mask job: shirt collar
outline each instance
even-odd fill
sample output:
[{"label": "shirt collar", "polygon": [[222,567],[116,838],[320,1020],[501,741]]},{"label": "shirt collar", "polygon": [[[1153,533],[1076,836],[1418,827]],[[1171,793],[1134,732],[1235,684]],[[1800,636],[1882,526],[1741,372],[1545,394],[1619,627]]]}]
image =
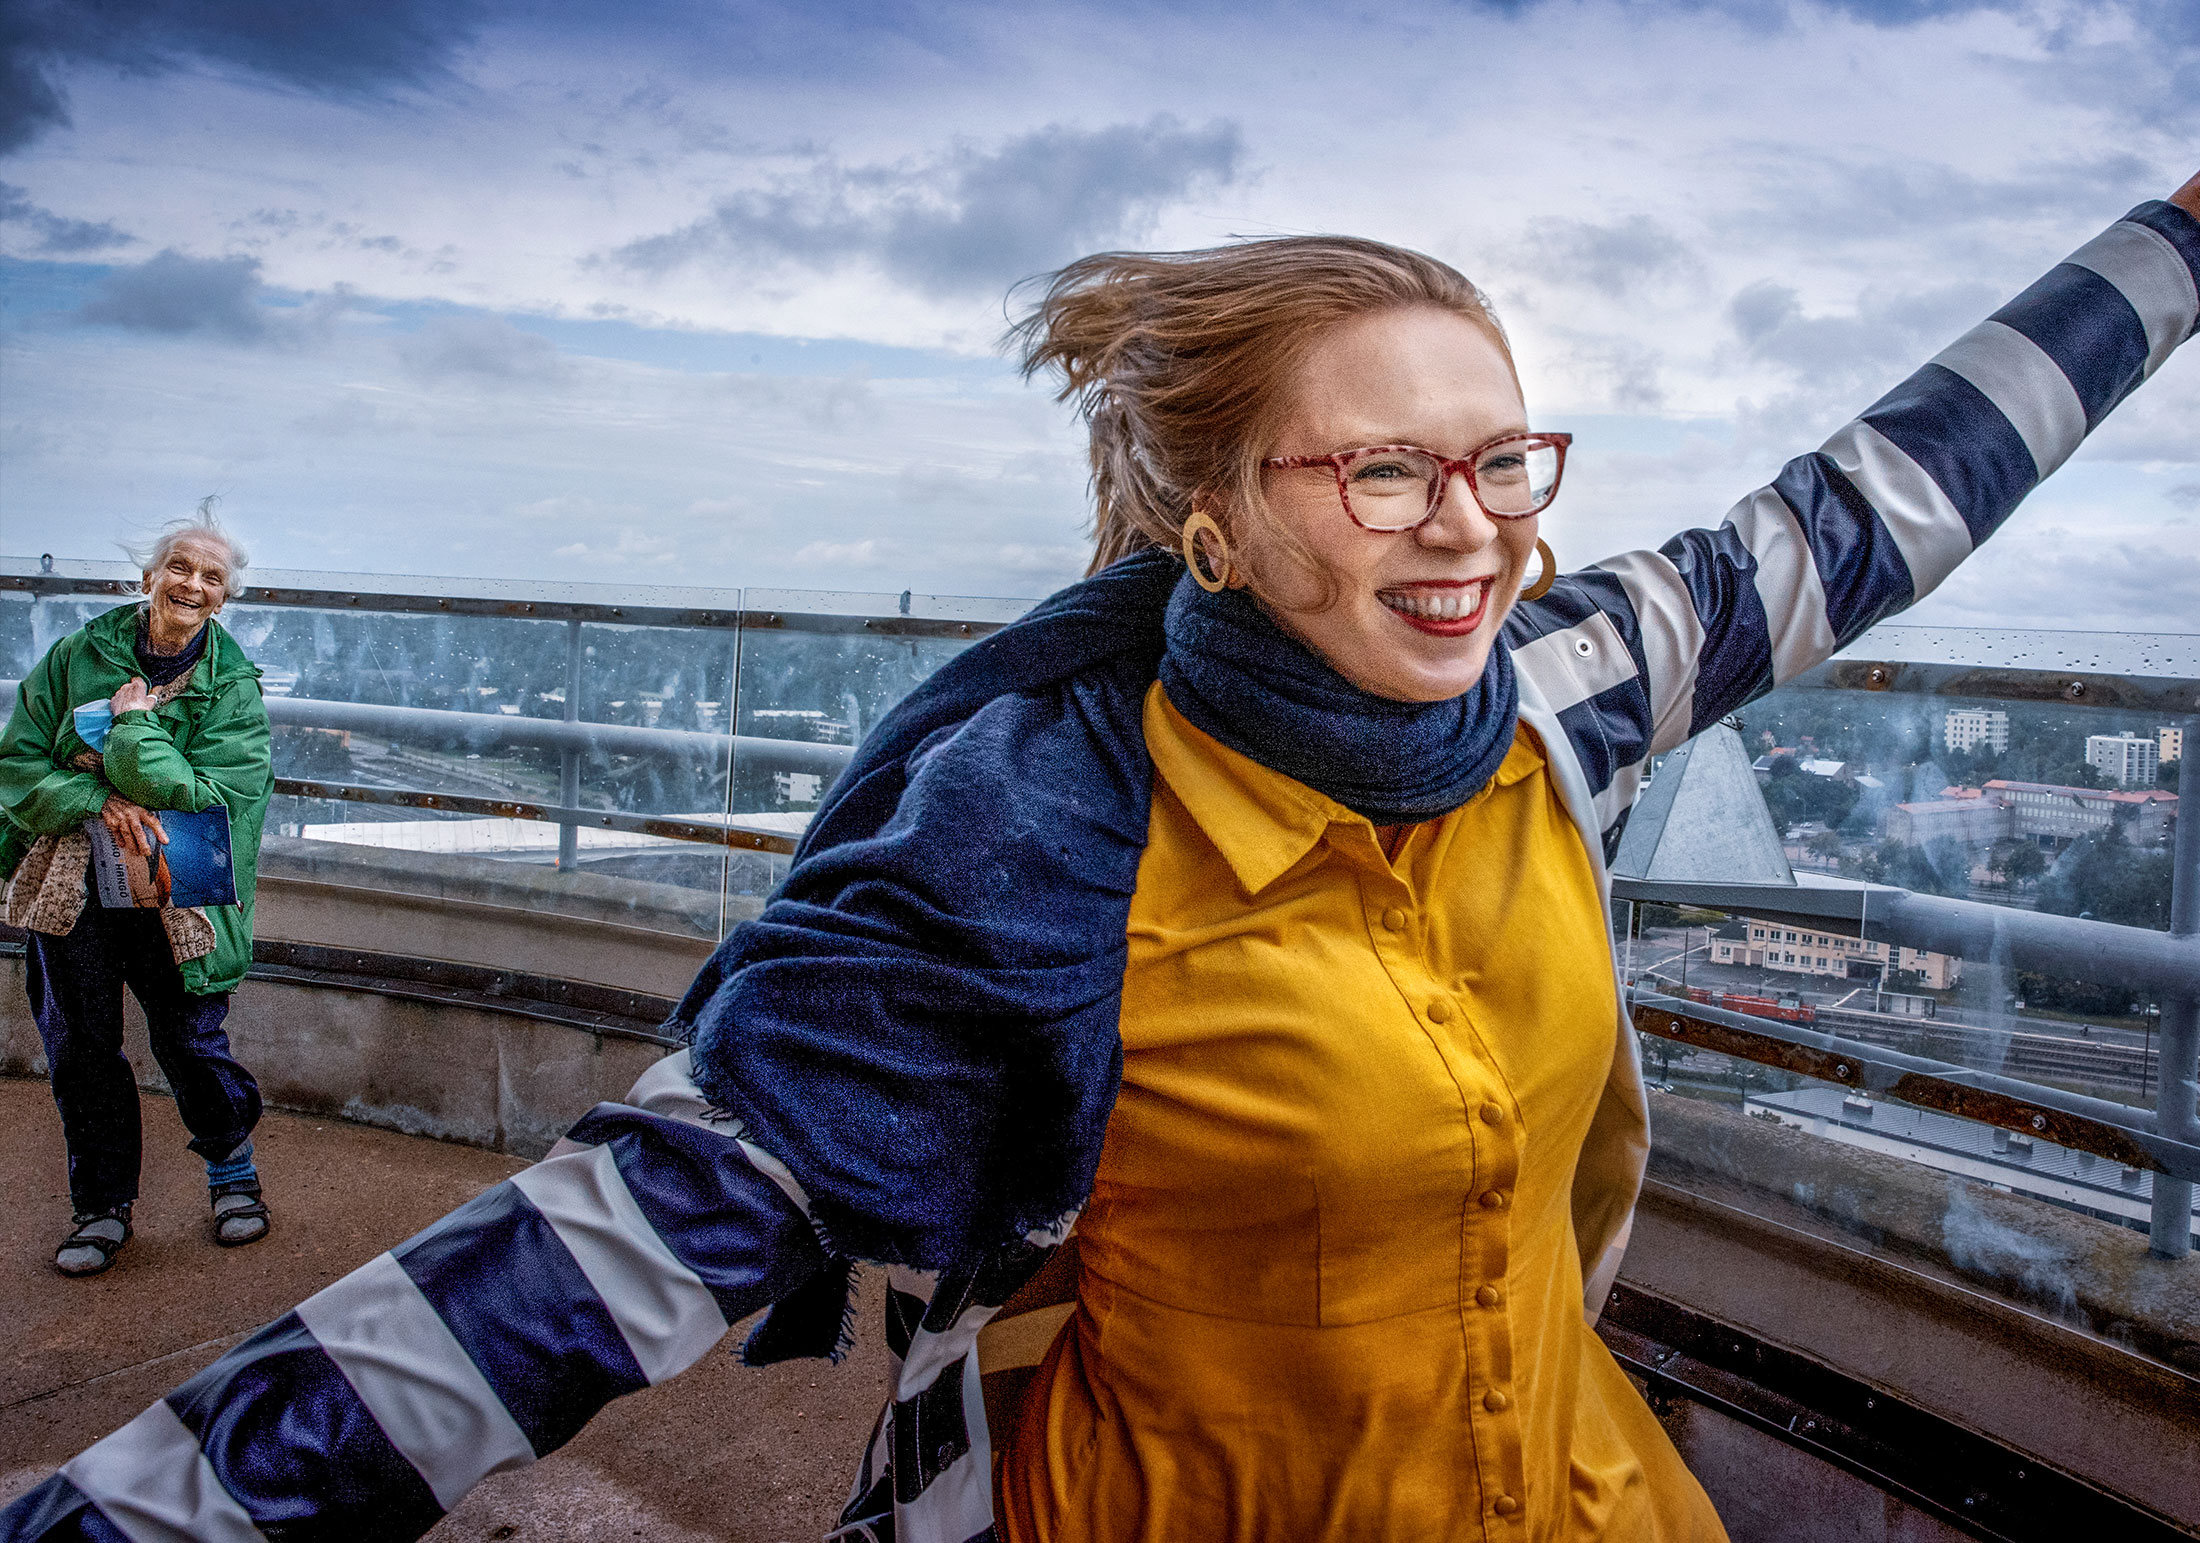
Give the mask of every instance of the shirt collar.
[{"label": "shirt collar", "polygon": [[1217,848],[1247,893],[1258,893],[1299,862],[1335,822],[1367,824],[1367,820],[1312,789],[1237,752],[1194,726],[1170,702],[1158,681],[1149,690],[1143,710],[1144,737],[1157,771]]},{"label": "shirt collar", "polygon": [[[1355,826],[1373,833],[1368,819],[1312,789],[1237,752],[1194,726],[1171,704],[1158,681],[1148,691],[1143,710],[1144,739],[1158,773],[1216,847],[1247,894],[1257,894],[1294,867],[1323,839],[1332,825]],[[1533,732],[1518,732],[1498,772],[1477,798],[1487,796],[1490,787],[1518,782],[1544,764],[1545,758]]]}]

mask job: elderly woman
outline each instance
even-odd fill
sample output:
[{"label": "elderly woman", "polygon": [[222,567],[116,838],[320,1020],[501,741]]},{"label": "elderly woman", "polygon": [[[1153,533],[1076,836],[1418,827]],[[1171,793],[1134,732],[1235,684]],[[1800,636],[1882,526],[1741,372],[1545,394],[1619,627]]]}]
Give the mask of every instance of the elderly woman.
[{"label": "elderly woman", "polygon": [[[143,600],[107,612],[55,644],[28,674],[0,742],[0,876],[7,879],[6,920],[28,930],[27,982],[63,1127],[74,1219],[54,1258],[60,1272],[77,1277],[105,1271],[129,1237],[141,1156],[140,1099],[123,1043],[123,992],[126,985],[144,1009],[153,1052],[207,1170],[215,1240],[226,1247],[255,1242],[270,1228],[250,1141],[262,1106],[252,1074],[233,1057],[223,1026],[231,994],[250,964],[252,886],[259,833],[272,786],[268,724],[255,667],[215,618],[234,592],[247,559],[204,510],[171,526],[142,554]],[[166,840],[160,811],[202,811],[219,804],[228,810],[238,905],[193,909],[108,908],[92,892],[88,822],[101,822],[122,852],[148,858]]]},{"label": "elderly woman", "polygon": [[[1506,342],[1473,285],[1435,260],[1367,241],[1298,238],[1072,264],[1021,331],[1029,368],[1060,368],[1091,427],[1100,544],[1095,573],[941,670],[876,729],[835,787],[763,917],[731,933],[675,1014],[694,1042],[577,1124],[550,1157],[298,1306],[16,1503],[5,1537],[250,1537],[253,1528],[417,1534],[482,1476],[556,1448],[606,1399],[676,1374],[758,1308],[751,1361],[835,1352],[856,1263],[884,1264],[894,1383],[834,1538],[944,1543],[975,1539],[1720,1539],[1712,1506],[1589,1326],[1618,1268],[1648,1147],[1646,1100],[1608,949],[1604,862],[1646,762],[1934,588],[2194,328],[2200,297],[2200,177],[2169,202],[2142,205],[1708,530],[1558,578],[1538,551],[1569,443],[1528,419]],[[987,1428],[982,1329],[1076,1227],[1072,1302],[1005,1441]]]}]

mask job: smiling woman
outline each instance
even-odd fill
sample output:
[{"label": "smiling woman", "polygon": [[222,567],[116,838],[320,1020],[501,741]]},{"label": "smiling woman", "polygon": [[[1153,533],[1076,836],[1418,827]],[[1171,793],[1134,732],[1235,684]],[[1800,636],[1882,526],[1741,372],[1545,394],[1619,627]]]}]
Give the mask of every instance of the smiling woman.
[{"label": "smiling woman", "polygon": [[239,591],[250,558],[235,536],[217,523],[210,500],[202,502],[196,517],[171,524],[142,548],[125,543],[125,551],[140,570],[151,652],[160,657],[179,657],[198,640],[202,627]]},{"label": "smiling woman", "polygon": [[[63,1123],[74,1220],[54,1262],[68,1276],[103,1272],[130,1236],[141,1145],[137,1085],[122,1048],[124,986],[143,1007],[154,1051],[207,1171],[215,1241],[229,1247],[257,1241],[270,1227],[250,1140],[260,1112],[259,1087],[232,1054],[223,1026],[231,993],[250,962],[252,892],[260,824],[272,786],[268,728],[256,670],[214,619],[235,591],[246,557],[204,505],[196,517],[175,522],[140,553],[144,601],[110,611],[54,645],[28,675],[0,743],[0,879],[6,879],[6,921],[28,932],[27,981]],[[163,811],[226,811],[235,904],[187,908],[166,905]],[[123,865],[143,864],[161,901],[157,909],[111,908],[92,881],[100,836]]]},{"label": "smiling woman", "polygon": [[[1591,1328],[1619,1271],[1648,1154],[1647,1098],[1609,947],[1606,864],[1650,759],[1824,658],[1940,583],[2200,321],[2200,178],[2168,202],[2143,203],[1707,529],[1521,589],[1568,443],[1532,427],[1502,335],[1468,281],[1432,259],[1371,242],[1299,237],[1175,255],[1100,255],[1063,270],[1021,333],[1029,369],[1058,368],[1090,424],[1099,534],[1093,574],[935,673],[858,747],[762,917],[729,933],[669,1021],[692,1042],[576,1124],[548,1159],[351,1274],[247,1340],[5,1512],[0,1538],[415,1536],[484,1476],[552,1451],[610,1398],[679,1373],[752,1312],[751,1362],[837,1352],[858,1264],[884,1267],[893,1385],[832,1538],[909,1543],[1165,1539],[1538,1539],[1566,1543],[1692,1543],[1724,1537],[1709,1500]],[[1051,1294],[1059,1314],[1019,1340],[981,1332]],[[1024,1371],[1021,1400],[988,1405],[987,1371]]]}]

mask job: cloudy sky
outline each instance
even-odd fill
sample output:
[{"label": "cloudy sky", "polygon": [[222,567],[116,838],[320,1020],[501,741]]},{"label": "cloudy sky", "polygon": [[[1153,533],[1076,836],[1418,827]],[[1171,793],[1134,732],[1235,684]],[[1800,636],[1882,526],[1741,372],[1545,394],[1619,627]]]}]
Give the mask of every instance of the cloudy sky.
[{"label": "cloudy sky", "polygon": [[[1403,0],[1383,7],[1218,5],[574,0],[8,0],[0,32],[0,551],[88,557],[214,493],[265,567],[1035,596],[1082,568],[1085,480],[1075,425],[995,351],[1018,281],[1099,246],[1186,246],[1274,232],[1347,231],[1411,244],[1457,263],[1490,290],[1518,345],[1534,423],[1578,435],[1565,496],[1543,523],[1563,562],[1582,562],[1720,517],[1727,506],[2108,221],[2200,168],[2200,7],[2183,0]],[[2174,359],[1916,620],[2200,632],[2200,358]]]}]

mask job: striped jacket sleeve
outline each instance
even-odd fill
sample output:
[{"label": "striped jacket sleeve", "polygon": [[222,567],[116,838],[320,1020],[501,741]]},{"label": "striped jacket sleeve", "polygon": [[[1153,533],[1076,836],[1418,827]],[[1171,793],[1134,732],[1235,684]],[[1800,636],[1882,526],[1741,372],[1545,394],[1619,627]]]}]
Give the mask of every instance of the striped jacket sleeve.
[{"label": "striped jacket sleeve", "polygon": [[630,1105],[599,1104],[549,1157],[300,1304],[0,1512],[0,1540],[91,1539],[132,1543],[254,1543],[271,1537],[418,1537],[484,1476],[530,1462],[563,1444],[609,1399],[667,1379],[700,1359],[736,1321],[791,1293],[828,1264],[791,1175],[705,1107],[680,1054],[661,1062],[636,1085]]},{"label": "striped jacket sleeve", "polygon": [[2200,224],[2176,206],[2153,201],[2134,209],[1835,433],[1819,450],[1790,461],[1773,482],[1741,500],[1718,529],[1685,531],[1658,550],[1629,553],[1562,578],[1541,601],[1521,605],[1507,627],[1518,664],[1550,697],[1589,778],[1609,846],[1631,803],[1646,761],[1842,649],[1872,625],[1924,597],[2007,518],[2021,499],[2068,458],[2093,428],[2193,333],[2200,314]]}]

